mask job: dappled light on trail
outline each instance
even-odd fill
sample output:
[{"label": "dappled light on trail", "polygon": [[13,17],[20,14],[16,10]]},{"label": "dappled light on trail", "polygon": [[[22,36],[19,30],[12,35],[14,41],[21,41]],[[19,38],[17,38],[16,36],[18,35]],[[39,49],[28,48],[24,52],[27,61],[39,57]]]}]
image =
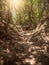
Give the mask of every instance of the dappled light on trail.
[{"label": "dappled light on trail", "polygon": [[47,0],[0,0],[0,65],[49,65],[49,1]]}]

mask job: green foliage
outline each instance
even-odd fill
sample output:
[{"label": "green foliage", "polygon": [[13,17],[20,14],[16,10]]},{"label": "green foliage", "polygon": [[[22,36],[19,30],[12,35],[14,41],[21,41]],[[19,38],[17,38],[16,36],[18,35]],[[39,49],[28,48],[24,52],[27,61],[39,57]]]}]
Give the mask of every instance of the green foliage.
[{"label": "green foliage", "polygon": [[1,23],[2,13],[2,0],[0,0],[0,21]]},{"label": "green foliage", "polygon": [[[3,0],[0,0],[0,20],[1,20],[1,17],[4,18],[4,19],[7,22],[8,18],[12,19],[10,21],[9,24],[12,24],[13,26],[15,26],[19,24],[26,26],[26,25],[30,25],[31,27],[35,26],[38,22],[41,22],[39,20],[41,20],[41,17],[43,19],[44,17],[46,17],[47,14],[46,14],[48,12],[47,9],[49,9],[49,8],[46,7],[48,6],[48,3],[44,5],[45,2],[47,2],[46,0],[26,0],[26,1],[24,1],[25,5],[24,5],[24,8],[21,9],[21,10],[18,10],[18,11],[16,9],[10,12],[10,9],[9,9],[10,7],[8,7],[6,1],[4,2],[4,4],[3,4]],[[10,16],[7,14],[10,13]],[[3,14],[3,17],[2,17],[2,14]],[[6,5],[5,5],[6,2]],[[2,11],[2,10],[4,10]],[[3,9],[2,8],[3,8]],[[47,11],[47,12],[46,11]],[[2,13],[3,12],[3,13]],[[11,17],[10,16],[11,16]]]}]

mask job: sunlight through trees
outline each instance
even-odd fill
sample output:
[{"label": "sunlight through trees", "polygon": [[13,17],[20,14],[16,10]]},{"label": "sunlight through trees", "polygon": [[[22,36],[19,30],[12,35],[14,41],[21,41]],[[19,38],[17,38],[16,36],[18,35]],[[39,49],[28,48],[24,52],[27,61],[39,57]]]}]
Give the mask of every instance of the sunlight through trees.
[{"label": "sunlight through trees", "polygon": [[0,65],[49,65],[49,0],[0,0]]}]

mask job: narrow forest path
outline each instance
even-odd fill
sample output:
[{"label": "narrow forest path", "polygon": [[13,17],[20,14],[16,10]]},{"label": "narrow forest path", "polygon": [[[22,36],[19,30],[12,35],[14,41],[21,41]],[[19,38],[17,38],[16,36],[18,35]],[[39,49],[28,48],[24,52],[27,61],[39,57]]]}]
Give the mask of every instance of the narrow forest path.
[{"label": "narrow forest path", "polygon": [[[23,31],[23,30],[21,26],[18,26],[13,29],[13,27],[10,27],[11,25],[9,25],[9,30],[8,30],[9,32],[7,32],[7,34],[5,33],[5,30],[3,26],[0,27],[1,29],[0,29],[0,53],[1,53],[1,56],[6,57],[6,59],[10,60],[8,58],[10,58],[11,61],[11,58],[10,57],[12,57],[12,61],[14,59],[15,56],[15,59],[16,59],[16,63],[18,65],[17,63],[20,63],[19,65],[23,64],[22,65],[27,65],[28,64],[28,65],[36,65],[37,62],[37,65],[38,65],[38,58],[41,59],[40,61],[43,63],[47,61],[48,62],[47,59],[49,59],[48,57],[49,57],[49,50],[47,48],[49,48],[48,42],[49,43],[49,34],[48,35],[45,35],[45,33],[42,33],[42,34],[38,34],[41,33],[41,30],[43,30],[44,29],[44,26],[46,23],[44,23],[43,25],[40,26],[40,24],[38,26],[35,30],[30,30],[30,31]],[[45,58],[46,59],[46,61],[44,61],[42,60],[42,55],[44,56],[43,59]],[[3,30],[2,30],[2,27],[3,27]],[[9,55],[11,56],[9,57]],[[40,62],[39,64],[41,64]],[[45,58],[46,55],[46,58]],[[46,59],[46,58],[48,58]],[[19,59],[17,60],[17,59]],[[27,63],[25,64],[25,63]],[[39,27],[40,26],[40,27]],[[47,51],[48,51],[48,52]],[[42,61],[41,60],[42,60]],[[15,61],[14,62],[15,62]],[[44,64],[43,64],[44,65]]]}]

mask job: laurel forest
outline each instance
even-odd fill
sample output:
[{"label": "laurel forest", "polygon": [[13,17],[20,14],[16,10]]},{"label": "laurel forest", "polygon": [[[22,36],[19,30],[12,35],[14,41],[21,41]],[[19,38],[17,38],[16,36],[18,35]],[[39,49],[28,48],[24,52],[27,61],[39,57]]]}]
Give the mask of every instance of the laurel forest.
[{"label": "laurel forest", "polygon": [[49,0],[0,0],[0,65],[49,65]]}]

